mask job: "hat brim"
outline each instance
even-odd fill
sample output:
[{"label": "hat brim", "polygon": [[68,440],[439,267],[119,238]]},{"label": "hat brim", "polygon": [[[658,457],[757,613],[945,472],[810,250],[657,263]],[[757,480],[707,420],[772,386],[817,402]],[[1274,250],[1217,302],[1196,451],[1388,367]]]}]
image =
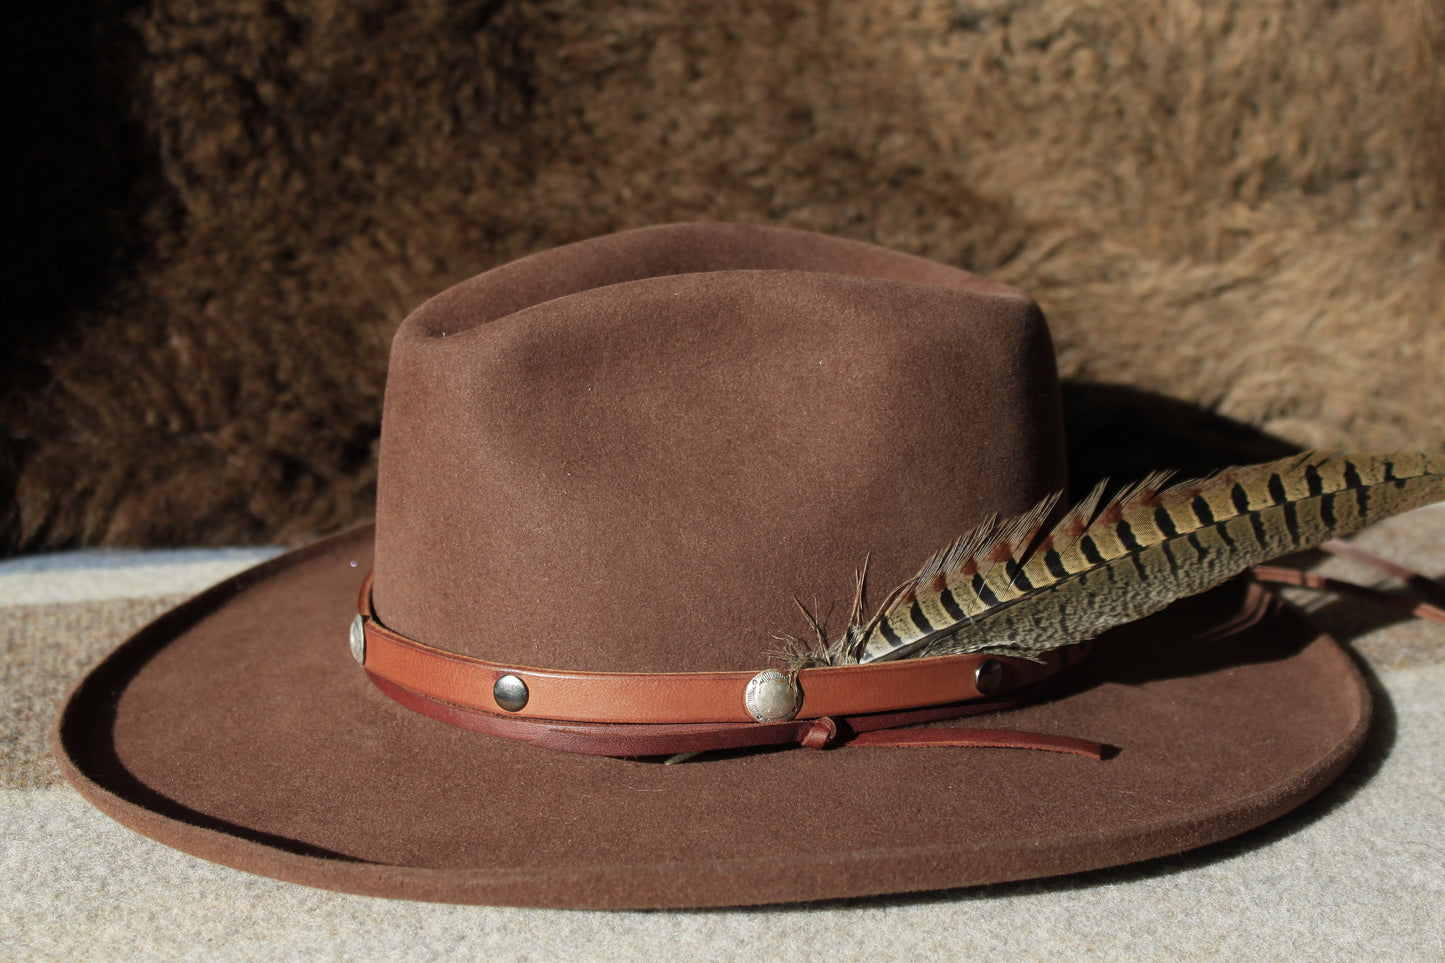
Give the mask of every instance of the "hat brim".
[{"label": "hat brim", "polygon": [[1359,750],[1368,729],[1371,700],[1358,670],[1340,646],[1257,586],[1238,582],[1104,637],[1057,697],[1037,705],[959,724],[1036,730],[1086,738],[1119,747],[1105,762],[1029,750],[853,748],[737,753],[677,765],[561,753],[446,726],[400,707],[374,688],[349,654],[348,631],[360,582],[372,564],[370,527],[325,539],[230,579],[160,618],[109,654],[72,690],[57,720],[53,745],[65,775],[90,802],[123,824],[174,848],[240,869],[317,887],[387,897],[482,904],[614,908],[742,905],[931,890],[1063,874],[1167,855],[1245,832],[1303,803],[1339,774]]}]

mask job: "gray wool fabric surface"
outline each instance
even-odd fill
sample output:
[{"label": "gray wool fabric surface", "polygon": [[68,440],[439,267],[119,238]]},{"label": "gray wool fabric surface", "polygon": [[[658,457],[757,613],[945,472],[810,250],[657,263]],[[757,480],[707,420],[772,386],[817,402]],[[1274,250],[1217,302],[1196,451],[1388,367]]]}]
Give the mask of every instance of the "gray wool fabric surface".
[{"label": "gray wool fabric surface", "polygon": [[[1445,953],[1445,627],[1353,600],[1290,589],[1288,594],[1359,656],[1377,698],[1376,721],[1361,757],[1336,784],[1287,817],[1231,841],[1147,863],[1059,878],[937,893],[746,909],[640,912],[543,910],[413,903],[314,890],[213,865],[137,836],[90,808],[61,778],[48,750],[48,730],[58,701],[84,669],[140,625],[196,591],[275,552],[238,550],[146,552],[87,551],[0,561],[0,955],[7,959],[348,959],[886,960],[891,959],[1310,959],[1441,960]],[[1355,539],[1357,544],[1432,576],[1445,574],[1445,505],[1381,523]],[[1308,555],[1298,560],[1322,572],[1382,588],[1391,583],[1354,563]]]}]

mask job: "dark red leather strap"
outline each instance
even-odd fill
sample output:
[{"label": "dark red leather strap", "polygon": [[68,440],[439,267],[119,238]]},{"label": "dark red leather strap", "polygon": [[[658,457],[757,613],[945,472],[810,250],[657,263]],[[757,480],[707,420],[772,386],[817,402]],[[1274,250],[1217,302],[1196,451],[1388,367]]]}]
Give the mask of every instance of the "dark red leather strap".
[{"label": "dark red leather strap", "polygon": [[1408,587],[1432,602],[1419,601],[1398,593],[1376,589],[1287,567],[1269,566],[1256,566],[1250,571],[1257,580],[1264,582],[1294,585],[1361,598],[1379,605],[1403,611],[1420,618],[1445,623],[1445,586],[1436,580],[1342,540],[1332,539],[1322,544],[1320,548],[1333,554],[1366,565],[1400,580]]},{"label": "dark red leather strap", "polygon": [[1358,597],[1382,606],[1404,611],[1419,618],[1445,623],[1445,609],[1400,595],[1287,567],[1257,566],[1251,570],[1254,577],[1263,582],[1293,585]]},{"label": "dark red leather strap", "polygon": [[1070,737],[1013,730],[981,729],[927,728],[923,729],[895,729],[863,733],[848,741],[847,745],[858,746],[914,747],[975,747],[1012,748],[1053,751],[1081,755],[1098,760],[1102,759],[1107,748],[1101,743]]},{"label": "dark red leather strap", "polygon": [[1351,543],[1336,538],[1321,544],[1321,549],[1341,557],[1361,563],[1399,579],[1410,589],[1432,602],[1435,608],[1445,607],[1445,585],[1438,580],[1370,552]]}]

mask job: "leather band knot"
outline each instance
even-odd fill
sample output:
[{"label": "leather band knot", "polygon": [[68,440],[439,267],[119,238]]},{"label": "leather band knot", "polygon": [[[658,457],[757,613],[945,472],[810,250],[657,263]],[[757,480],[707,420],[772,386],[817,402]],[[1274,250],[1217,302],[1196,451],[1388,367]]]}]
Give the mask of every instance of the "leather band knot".
[{"label": "leather band knot", "polygon": [[822,717],[813,721],[812,725],[800,741],[801,746],[813,749],[822,749],[827,747],[835,741],[838,735],[838,727],[835,721],[829,717]]}]

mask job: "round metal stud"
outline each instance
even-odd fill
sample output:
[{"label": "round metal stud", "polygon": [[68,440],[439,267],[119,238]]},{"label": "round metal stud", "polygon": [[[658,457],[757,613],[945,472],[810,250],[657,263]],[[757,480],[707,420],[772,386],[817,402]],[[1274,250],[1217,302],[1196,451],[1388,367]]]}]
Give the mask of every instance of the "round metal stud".
[{"label": "round metal stud", "polygon": [[790,720],[798,713],[802,700],[802,693],[796,682],[790,682],[784,674],[775,669],[767,669],[754,676],[748,683],[744,695],[745,706],[753,719],[759,722],[773,722]]},{"label": "round metal stud", "polygon": [[980,663],[975,672],[975,687],[981,695],[989,695],[996,691],[1003,680],[1004,670],[1003,664],[997,660],[990,658]]},{"label": "round metal stud", "polygon": [[364,627],[364,617],[358,613],[353,619],[350,628],[350,652],[358,664],[365,665],[366,643]]},{"label": "round metal stud", "polygon": [[518,711],[525,707],[529,699],[529,691],[524,681],[515,675],[507,674],[498,678],[494,686],[493,695],[498,706],[503,709],[512,712]]}]

